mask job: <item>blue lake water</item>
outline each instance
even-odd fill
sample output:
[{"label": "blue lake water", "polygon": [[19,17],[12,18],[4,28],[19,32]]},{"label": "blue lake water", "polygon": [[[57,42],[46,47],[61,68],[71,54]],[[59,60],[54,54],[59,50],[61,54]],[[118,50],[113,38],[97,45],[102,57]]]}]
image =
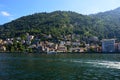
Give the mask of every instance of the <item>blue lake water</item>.
[{"label": "blue lake water", "polygon": [[54,55],[36,54],[18,54],[16,53],[12,54],[1,53],[0,56],[0,80],[120,80],[120,54],[58,54]]}]

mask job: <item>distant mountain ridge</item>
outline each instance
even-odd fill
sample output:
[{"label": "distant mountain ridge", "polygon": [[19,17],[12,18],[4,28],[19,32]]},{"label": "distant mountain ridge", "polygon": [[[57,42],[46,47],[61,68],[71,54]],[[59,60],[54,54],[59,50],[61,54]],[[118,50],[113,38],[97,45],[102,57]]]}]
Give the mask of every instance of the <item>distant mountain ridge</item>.
[{"label": "distant mountain ridge", "polygon": [[[120,31],[119,33],[120,29],[120,7],[118,8],[113,10],[100,13],[90,16],[96,19],[98,19],[98,21],[101,21],[99,22],[103,23],[105,30],[107,35],[106,36],[110,37],[111,36],[116,38],[120,38]],[[109,30],[110,33],[108,33]]]},{"label": "distant mountain ridge", "polygon": [[120,8],[117,8],[117,9],[101,13],[90,15],[84,15],[69,11],[57,11],[49,13],[37,13],[32,15],[24,16],[13,21],[0,26],[0,36],[1,38],[14,37],[20,36],[21,34],[25,34],[27,32],[31,34],[38,35],[42,36],[42,34],[47,34],[47,35],[51,34],[54,38],[60,38],[62,34],[63,35],[74,34],[78,34],[82,37],[85,37],[96,36],[101,39],[104,38],[120,38]]},{"label": "distant mountain ridge", "polygon": [[86,31],[89,31],[87,30],[93,27],[91,26],[93,22],[92,21],[90,17],[89,16],[85,16],[74,12],[68,11],[54,11],[56,12],[48,13],[38,13],[31,15],[22,17],[15,20],[9,23],[2,25],[2,27],[0,27],[0,36],[3,37],[7,36],[8,37],[15,37],[23,33],[29,32],[28,33],[37,35],[38,34],[42,35],[43,34],[48,34],[46,35],[50,34],[55,37],[60,37],[61,35],[65,35],[74,33],[84,35]]}]

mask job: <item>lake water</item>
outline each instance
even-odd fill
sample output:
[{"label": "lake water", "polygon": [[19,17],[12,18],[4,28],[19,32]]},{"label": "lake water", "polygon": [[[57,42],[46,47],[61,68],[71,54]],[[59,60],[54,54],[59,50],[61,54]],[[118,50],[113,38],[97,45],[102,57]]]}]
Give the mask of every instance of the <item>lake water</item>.
[{"label": "lake water", "polygon": [[0,56],[0,80],[120,80],[120,54],[59,54],[53,55],[29,54],[9,54],[1,53]]}]

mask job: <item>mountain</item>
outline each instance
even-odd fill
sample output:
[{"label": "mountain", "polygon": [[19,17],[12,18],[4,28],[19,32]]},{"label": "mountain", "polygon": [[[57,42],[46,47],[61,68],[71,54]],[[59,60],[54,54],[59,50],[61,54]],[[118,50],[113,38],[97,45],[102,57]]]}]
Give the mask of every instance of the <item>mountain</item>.
[{"label": "mountain", "polygon": [[[52,36],[56,38],[56,37],[60,37],[62,35],[66,35],[74,33],[82,35],[93,35],[92,28],[92,24],[93,26],[94,19],[93,19],[88,16],[82,15],[74,12],[68,11],[54,11],[56,12],[48,13],[37,13],[32,15],[24,16],[9,23],[5,24],[0,27],[0,37],[16,37],[22,34],[25,34],[27,32],[31,34],[38,35],[47,34],[47,35],[51,34]],[[90,33],[88,34],[85,33]]]},{"label": "mountain", "polygon": [[113,37],[118,38],[120,38],[120,31],[119,33],[120,29],[120,7],[114,10],[108,11],[101,13],[90,15],[92,17],[98,20],[97,22],[101,22],[99,23],[103,24],[104,29],[105,31],[104,35],[105,35],[111,38]]},{"label": "mountain", "polygon": [[49,13],[43,12],[45,13],[36,13],[32,15],[24,16],[13,21],[0,26],[0,37],[3,38],[11,37],[15,37],[23,35],[27,32],[31,34],[38,35],[42,37],[43,35],[47,35],[51,34],[54,38],[59,38],[62,36],[60,35],[78,34],[83,38],[83,37],[87,37],[96,36],[100,39],[105,38],[118,38],[118,39],[120,38],[119,34],[120,36],[119,30],[120,32],[120,8],[117,8],[117,9],[101,13],[90,15],[84,15],[69,11],[57,11]]}]

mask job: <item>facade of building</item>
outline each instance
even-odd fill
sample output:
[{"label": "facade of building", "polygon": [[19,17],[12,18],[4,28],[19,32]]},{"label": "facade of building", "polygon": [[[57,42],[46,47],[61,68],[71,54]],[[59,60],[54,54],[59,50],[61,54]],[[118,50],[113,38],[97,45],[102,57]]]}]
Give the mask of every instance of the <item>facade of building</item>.
[{"label": "facade of building", "polygon": [[118,52],[120,52],[120,43],[118,43],[117,48],[118,48]]},{"label": "facade of building", "polygon": [[57,52],[67,52],[67,47],[65,46],[60,46],[62,45],[58,46]]},{"label": "facade of building", "polygon": [[103,39],[102,42],[102,52],[115,52],[115,39]]}]

